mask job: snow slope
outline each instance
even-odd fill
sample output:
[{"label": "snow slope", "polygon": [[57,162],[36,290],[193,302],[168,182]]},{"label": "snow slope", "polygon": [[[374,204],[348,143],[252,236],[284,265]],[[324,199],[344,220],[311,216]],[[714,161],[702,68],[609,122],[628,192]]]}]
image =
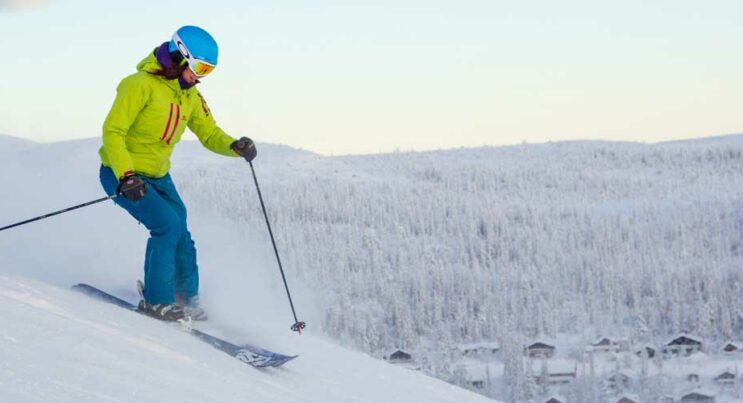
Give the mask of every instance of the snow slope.
[{"label": "snow slope", "polygon": [[28,140],[18,138],[4,134],[0,134],[0,153],[13,152],[31,148],[38,145],[38,143]]},{"label": "snow slope", "polygon": [[263,329],[272,339],[269,345],[301,356],[281,369],[255,370],[170,326],[98,301],[81,294],[17,276],[0,275],[0,317],[4,318],[0,332],[0,401],[5,402],[247,402],[276,403],[299,402],[484,402],[490,400],[426,376],[336,346],[312,335],[291,335],[284,329]]}]

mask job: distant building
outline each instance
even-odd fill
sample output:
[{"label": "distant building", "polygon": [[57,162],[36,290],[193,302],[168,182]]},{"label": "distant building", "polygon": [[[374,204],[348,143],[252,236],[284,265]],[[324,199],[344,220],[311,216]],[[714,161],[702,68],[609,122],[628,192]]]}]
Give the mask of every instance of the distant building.
[{"label": "distant building", "polygon": [[[569,360],[556,359],[554,360],[550,360],[531,363],[534,373],[540,374],[536,379],[537,384],[559,385],[571,383],[573,381],[577,378],[577,365],[575,361]],[[545,370],[539,368],[539,366],[546,364],[546,375],[541,372]]]},{"label": "distant building", "polygon": [[662,396],[658,398],[656,402],[659,403],[674,403],[674,398],[671,396]]},{"label": "distant building", "polygon": [[617,353],[620,351],[620,347],[618,343],[606,337],[600,339],[596,342],[591,345],[592,351],[599,353]]},{"label": "distant building", "polygon": [[389,361],[391,363],[408,363],[412,362],[412,356],[408,353],[405,352],[401,350],[397,350],[391,354],[387,357],[384,358]]},{"label": "distant building", "polygon": [[736,374],[730,371],[725,371],[719,375],[715,378],[715,382],[719,385],[723,387],[732,386],[734,386],[736,382]]},{"label": "distant building", "polygon": [[493,356],[499,352],[500,348],[497,342],[483,342],[481,343],[463,344],[458,346],[457,349],[461,355],[468,357],[472,357],[485,358],[489,356]]},{"label": "distant building", "polygon": [[485,385],[485,381],[480,379],[476,380],[473,380],[468,382],[470,385],[471,386],[476,389],[484,389]]},{"label": "distant building", "polygon": [[632,396],[623,396],[617,400],[612,400],[613,403],[638,403],[639,401],[640,400],[636,397]]},{"label": "distant building", "polygon": [[735,354],[740,353],[743,349],[742,347],[741,349],[741,344],[737,342],[730,341],[726,343],[725,344],[721,349],[724,353],[729,354]]},{"label": "distant building", "polygon": [[528,357],[533,358],[551,358],[554,356],[555,348],[554,346],[541,342],[536,342],[526,347],[526,352]]},{"label": "distant building", "polygon": [[552,396],[543,403],[566,403],[566,399],[560,396]]},{"label": "distant building", "polygon": [[716,403],[716,400],[713,394],[705,392],[698,392],[696,391],[683,395],[680,400],[680,403]]},{"label": "distant building", "polygon": [[466,384],[473,389],[483,390],[489,388],[491,377],[490,364],[486,363],[478,363],[476,364],[464,365],[463,368],[465,372],[463,374]]},{"label": "distant building", "polygon": [[635,352],[636,355],[642,358],[643,356],[649,358],[654,358],[656,353],[656,352],[655,348],[646,345],[641,348]]},{"label": "distant building", "polygon": [[548,379],[549,384],[554,385],[568,384],[575,380],[577,376],[577,369],[572,369],[574,370],[570,370],[563,372],[557,372],[549,374],[549,381]]},{"label": "distant building", "polygon": [[622,373],[616,373],[607,379],[607,387],[613,389],[626,389],[629,387],[630,379],[626,374]]},{"label": "distant building", "polygon": [[683,334],[673,339],[664,346],[662,350],[663,356],[667,358],[678,356],[688,356],[702,350],[703,346],[701,339],[689,335]]}]

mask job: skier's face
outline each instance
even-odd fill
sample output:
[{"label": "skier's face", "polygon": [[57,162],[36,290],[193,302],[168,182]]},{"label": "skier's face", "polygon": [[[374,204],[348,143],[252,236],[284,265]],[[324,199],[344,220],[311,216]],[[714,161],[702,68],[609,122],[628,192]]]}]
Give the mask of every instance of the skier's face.
[{"label": "skier's face", "polygon": [[190,84],[194,84],[198,80],[198,76],[191,71],[189,67],[183,70],[182,76],[185,81]]}]

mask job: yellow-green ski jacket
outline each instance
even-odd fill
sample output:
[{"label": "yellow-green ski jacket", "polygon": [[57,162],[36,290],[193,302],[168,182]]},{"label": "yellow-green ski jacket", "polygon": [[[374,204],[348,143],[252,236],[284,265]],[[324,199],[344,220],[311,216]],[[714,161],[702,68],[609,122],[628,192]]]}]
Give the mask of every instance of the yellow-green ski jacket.
[{"label": "yellow-green ski jacket", "polygon": [[118,179],[126,173],[131,172],[154,178],[160,178],[167,174],[170,168],[170,155],[187,127],[194,133],[205,147],[216,153],[228,156],[238,156],[230,147],[234,139],[218,127],[205,101],[195,86],[185,90],[181,89],[178,80],[168,80],[164,77],[152,73],[161,68],[153,52],[137,65],[137,72],[123,79],[118,86],[115,101],[103,125],[103,145],[99,151],[103,166],[111,167]]}]

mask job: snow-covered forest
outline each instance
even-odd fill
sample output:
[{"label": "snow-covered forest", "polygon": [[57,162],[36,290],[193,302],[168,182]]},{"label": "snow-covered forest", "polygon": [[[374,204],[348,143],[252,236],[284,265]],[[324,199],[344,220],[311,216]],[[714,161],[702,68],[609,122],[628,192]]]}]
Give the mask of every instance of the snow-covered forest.
[{"label": "snow-covered forest", "polygon": [[[660,345],[679,332],[690,332],[714,343],[743,338],[743,197],[743,136],[727,137],[660,144],[573,142],[362,156],[324,157],[287,147],[259,145],[255,166],[289,282],[297,291],[300,311],[316,308],[314,325],[341,342],[380,358],[397,348],[411,352],[424,372],[460,384],[464,376],[457,345],[487,341],[500,344],[504,379],[493,396],[516,400],[529,379],[522,358],[524,345],[539,339],[576,339],[575,352],[604,334],[618,335],[634,344]],[[218,222],[243,235],[269,242],[250,172],[243,162],[213,156],[195,143],[183,143],[175,152],[172,174],[189,208],[189,219],[196,229]],[[94,154],[97,140],[74,143]],[[195,229],[197,246],[209,238]],[[86,163],[94,170],[95,154]],[[589,389],[579,381],[572,387]]]},{"label": "snow-covered forest", "polygon": [[[306,154],[296,154],[277,165],[263,160],[259,168],[273,220],[292,277],[310,285],[322,302],[325,331],[344,342],[378,356],[400,347],[419,356],[423,370],[446,379],[456,379],[456,345],[471,342],[498,340],[513,364],[528,341],[562,334],[577,335],[588,342],[603,334],[620,334],[634,343],[661,343],[680,331],[690,332],[714,341],[740,338],[743,327],[742,281],[743,277],[743,139],[734,136],[708,140],[648,145],[629,143],[577,142],[385,155],[322,158]],[[182,167],[178,174],[200,179],[184,192],[199,190],[191,207],[250,223],[246,230],[262,229],[262,218],[249,188],[224,184],[246,180],[243,173],[214,166]],[[511,371],[512,382],[524,372]],[[213,208],[225,204],[235,207],[230,209]]]}]

